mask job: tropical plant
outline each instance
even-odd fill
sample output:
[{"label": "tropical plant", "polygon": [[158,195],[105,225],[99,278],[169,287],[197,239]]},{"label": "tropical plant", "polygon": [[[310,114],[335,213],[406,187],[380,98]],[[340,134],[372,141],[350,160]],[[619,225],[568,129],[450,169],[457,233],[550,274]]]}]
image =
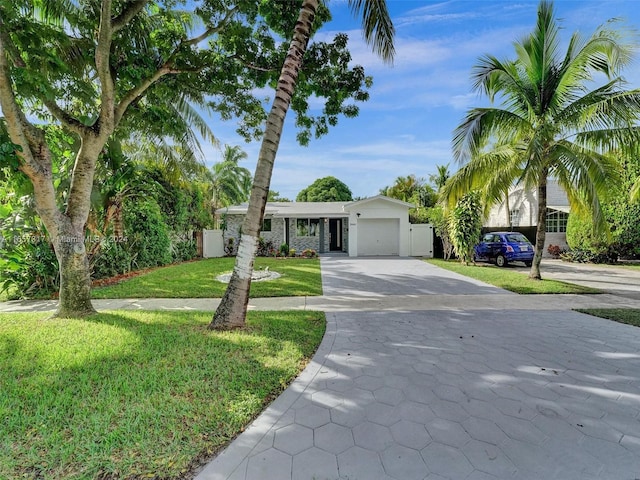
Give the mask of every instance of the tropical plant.
[{"label": "tropical plant", "polygon": [[451,176],[449,169],[449,164],[445,165],[436,165],[437,173],[429,175],[429,180],[435,187],[438,192],[443,188],[447,181]]},{"label": "tropical plant", "polygon": [[427,209],[435,205],[437,201],[437,194],[430,185],[427,184],[424,178],[420,178],[413,174],[397,177],[393,185],[384,188],[380,190],[380,194],[406,202],[411,203],[415,206],[409,209],[409,219],[412,224],[427,223],[428,216]]},{"label": "tropical plant", "polygon": [[[244,202],[248,200],[251,187],[251,174],[249,170],[239,165],[240,161],[247,158],[247,154],[239,147],[226,145],[223,154],[223,160],[217,163],[212,166],[211,187],[211,204],[214,217],[216,211],[223,207]],[[219,218],[215,222],[220,223]]]},{"label": "tropical plant", "polygon": [[[567,194],[574,213],[590,207],[596,229],[606,228],[599,201],[607,195],[610,186],[618,183],[620,168],[611,151],[637,150],[640,143],[640,131],[636,125],[640,110],[640,90],[625,90],[620,70],[632,60],[633,44],[625,39],[622,31],[611,29],[612,23],[599,27],[591,37],[585,39],[578,33],[573,34],[566,45],[566,51],[561,52],[560,27],[555,18],[552,2],[542,1],[538,8],[536,28],[531,33],[515,44],[516,56],[515,60],[501,60],[486,54],[473,69],[474,88],[486,94],[492,102],[497,98],[502,99],[502,108],[472,108],[454,133],[453,144],[455,158],[464,165],[444,187],[443,194],[452,204],[465,193],[475,188],[480,189],[486,203],[499,201],[511,184],[521,184],[524,188],[537,190],[537,228],[534,259],[529,275],[531,279],[540,279],[540,263],[544,248],[547,208],[547,178],[555,178]],[[606,76],[607,82],[597,87],[596,81]]]},{"label": "tropical plant", "polygon": [[449,234],[456,253],[461,263],[467,264],[471,261],[475,263],[474,258],[474,247],[478,242],[482,227],[482,206],[479,192],[475,191],[471,191],[466,194],[458,201],[449,218]]},{"label": "tropical plant", "polygon": [[[244,220],[238,253],[233,273],[226,291],[213,317],[210,328],[223,329],[243,326],[245,322],[254,259],[261,225],[268,196],[270,181],[286,114],[289,109],[298,80],[298,76],[309,40],[314,32],[313,24],[319,5],[319,0],[303,0],[297,19],[287,55],[282,68],[272,107],[269,113],[256,168],[247,214]],[[365,41],[373,44],[374,50],[386,60],[391,61],[394,53],[393,39],[394,29],[384,0],[348,0],[353,12],[362,12]],[[357,115],[357,109],[341,110],[335,106],[340,105],[346,96],[342,95],[332,101],[330,111],[336,113],[330,117],[330,124],[337,123],[337,114],[340,110],[349,116]],[[354,96],[358,100],[365,100],[367,96],[363,92]]]},{"label": "tropical plant", "polygon": [[348,186],[334,176],[328,176],[316,180],[310,185],[299,192],[296,198],[297,202],[321,202],[348,201],[352,201],[352,193]]}]

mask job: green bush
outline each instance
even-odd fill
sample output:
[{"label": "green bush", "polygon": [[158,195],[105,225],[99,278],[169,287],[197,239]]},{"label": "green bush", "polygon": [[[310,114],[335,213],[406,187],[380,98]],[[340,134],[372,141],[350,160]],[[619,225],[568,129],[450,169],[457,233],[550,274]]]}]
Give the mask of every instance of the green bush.
[{"label": "green bush", "polygon": [[173,262],[178,262],[191,260],[197,257],[197,246],[195,240],[179,240],[172,243],[171,250]]},{"label": "green bush", "polygon": [[107,278],[132,271],[133,258],[128,248],[125,244],[112,242],[107,242],[93,260],[92,279]]},{"label": "green bush", "polygon": [[171,243],[167,226],[157,203],[152,199],[141,200],[126,203],[124,218],[126,243],[132,257],[133,269],[139,269],[169,264],[172,260],[171,251]]},{"label": "green bush", "polygon": [[11,246],[9,241],[1,251],[0,266],[0,275],[2,279],[0,286],[0,291],[11,291],[11,298],[28,298],[34,295],[46,296],[55,292],[59,286],[59,272],[57,259],[53,247],[44,237],[40,238],[35,237],[31,239],[23,239]]},{"label": "green bush", "polygon": [[288,244],[284,243],[282,245],[281,243],[279,250],[279,254],[286,257],[288,254],[290,249]]}]

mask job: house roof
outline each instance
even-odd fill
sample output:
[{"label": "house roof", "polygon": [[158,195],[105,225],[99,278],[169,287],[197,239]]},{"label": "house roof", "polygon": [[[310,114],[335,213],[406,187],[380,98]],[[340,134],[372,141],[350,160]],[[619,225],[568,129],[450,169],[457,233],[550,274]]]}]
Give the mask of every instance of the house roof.
[{"label": "house roof", "polygon": [[[271,215],[274,217],[346,217],[350,214],[343,209],[348,202],[268,202],[265,209],[265,215]],[[228,214],[246,214],[248,207],[248,203],[228,207],[222,211]]]},{"label": "house roof", "polygon": [[[304,217],[349,217],[349,212],[353,207],[360,206],[373,201],[381,200],[411,208],[413,204],[405,202],[381,195],[372,197],[357,201],[343,202],[268,202],[265,209],[265,215],[271,215],[276,218],[281,217],[289,218]],[[222,210],[223,213],[232,214],[246,214],[248,207],[247,203],[228,207]]]},{"label": "house roof", "polygon": [[365,204],[379,200],[382,200],[409,208],[415,207],[415,204],[410,203],[382,195],[376,195],[378,196],[371,197],[356,201],[350,202],[345,205],[345,209],[349,210],[354,207],[359,206],[365,205]]}]

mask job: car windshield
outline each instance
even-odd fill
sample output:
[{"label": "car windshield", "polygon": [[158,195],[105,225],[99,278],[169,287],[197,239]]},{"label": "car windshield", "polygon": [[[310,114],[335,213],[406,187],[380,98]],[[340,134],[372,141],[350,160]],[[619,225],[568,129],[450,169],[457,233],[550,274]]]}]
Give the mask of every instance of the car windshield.
[{"label": "car windshield", "polygon": [[506,235],[507,241],[513,243],[530,243],[529,240],[522,234],[519,233],[515,234],[510,234]]}]

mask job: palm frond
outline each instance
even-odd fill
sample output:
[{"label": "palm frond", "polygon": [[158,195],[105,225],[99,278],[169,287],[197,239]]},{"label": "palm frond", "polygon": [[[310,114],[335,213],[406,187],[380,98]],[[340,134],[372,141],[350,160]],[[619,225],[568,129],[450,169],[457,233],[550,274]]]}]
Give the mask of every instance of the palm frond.
[{"label": "palm frond", "polygon": [[392,63],[395,54],[394,37],[396,32],[389,14],[385,0],[347,0],[354,15],[361,17],[362,21],[363,34],[366,42],[373,47],[374,52],[380,56],[385,62]]}]

